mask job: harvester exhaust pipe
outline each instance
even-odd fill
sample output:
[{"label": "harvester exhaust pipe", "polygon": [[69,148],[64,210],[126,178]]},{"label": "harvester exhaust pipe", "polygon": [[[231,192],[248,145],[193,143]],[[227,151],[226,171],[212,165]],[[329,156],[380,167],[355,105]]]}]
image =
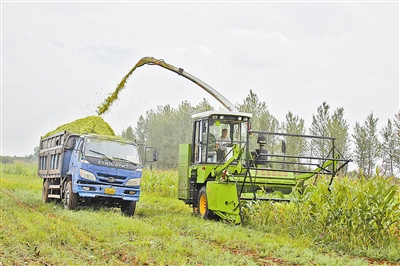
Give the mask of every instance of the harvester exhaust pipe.
[{"label": "harvester exhaust pipe", "polygon": [[259,149],[255,149],[256,153],[255,163],[258,164],[263,164],[263,165],[267,164],[268,160],[268,156],[265,154],[268,154],[268,151],[263,147],[266,145],[267,141],[266,136],[263,134],[259,134],[258,137],[257,142],[259,145]]}]

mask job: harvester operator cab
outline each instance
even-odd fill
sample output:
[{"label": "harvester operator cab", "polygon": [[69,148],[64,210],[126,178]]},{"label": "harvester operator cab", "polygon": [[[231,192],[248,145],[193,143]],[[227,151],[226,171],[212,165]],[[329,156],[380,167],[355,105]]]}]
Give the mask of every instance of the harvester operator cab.
[{"label": "harvester operator cab", "polygon": [[220,163],[225,161],[233,155],[232,147],[236,144],[240,147],[245,145],[247,137],[247,131],[250,127],[249,126],[251,114],[247,113],[224,111],[206,111],[208,112],[199,113],[192,116],[194,120],[192,142],[192,163]]}]

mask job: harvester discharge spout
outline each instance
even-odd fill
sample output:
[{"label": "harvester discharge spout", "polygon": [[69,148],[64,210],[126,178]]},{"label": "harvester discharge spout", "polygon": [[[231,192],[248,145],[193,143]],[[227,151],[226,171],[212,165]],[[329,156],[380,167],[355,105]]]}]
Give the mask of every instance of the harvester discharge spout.
[{"label": "harvester discharge spout", "polygon": [[160,59],[156,59],[152,57],[143,57],[135,66],[134,68],[140,67],[146,64],[151,65],[157,65],[169,70],[182,76],[193,82],[202,88],[210,94],[216,99],[226,108],[230,111],[237,111],[236,107],[233,104],[217,91],[209,85],[192,75],[186,72],[183,68],[179,68],[169,64],[164,61],[165,60]]}]

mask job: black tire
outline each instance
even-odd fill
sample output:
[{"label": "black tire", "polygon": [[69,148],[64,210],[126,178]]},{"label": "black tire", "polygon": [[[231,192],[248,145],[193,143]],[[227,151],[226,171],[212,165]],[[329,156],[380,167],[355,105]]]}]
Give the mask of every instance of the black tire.
[{"label": "black tire", "polygon": [[49,187],[50,183],[49,183],[48,179],[45,179],[43,183],[42,190],[42,202],[45,203],[49,203],[51,201],[48,196],[49,194]]},{"label": "black tire", "polygon": [[136,208],[136,201],[123,201],[121,205],[121,209],[122,213],[126,214],[128,216],[133,216]]},{"label": "black tire", "polygon": [[67,209],[72,210],[76,209],[78,202],[78,198],[79,198],[77,193],[73,193],[72,188],[72,181],[68,181],[65,187],[64,196],[64,208]]},{"label": "black tire", "polygon": [[208,209],[208,204],[206,191],[206,187],[204,186],[203,185],[199,192],[198,197],[198,206],[197,211],[198,215],[205,219],[211,219],[214,217],[213,212]]}]

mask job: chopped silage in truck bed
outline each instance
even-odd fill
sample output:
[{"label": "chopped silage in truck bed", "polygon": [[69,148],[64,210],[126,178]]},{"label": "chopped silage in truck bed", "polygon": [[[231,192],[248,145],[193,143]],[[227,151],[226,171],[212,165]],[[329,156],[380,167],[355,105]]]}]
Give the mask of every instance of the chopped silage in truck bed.
[{"label": "chopped silage in truck bed", "polygon": [[72,132],[76,134],[95,134],[107,136],[116,136],[113,130],[110,125],[106,122],[99,116],[89,116],[84,118],[78,119],[72,122],[62,125],[58,127],[54,130],[47,133],[44,137],[47,137],[60,132],[64,131],[68,131]]}]

